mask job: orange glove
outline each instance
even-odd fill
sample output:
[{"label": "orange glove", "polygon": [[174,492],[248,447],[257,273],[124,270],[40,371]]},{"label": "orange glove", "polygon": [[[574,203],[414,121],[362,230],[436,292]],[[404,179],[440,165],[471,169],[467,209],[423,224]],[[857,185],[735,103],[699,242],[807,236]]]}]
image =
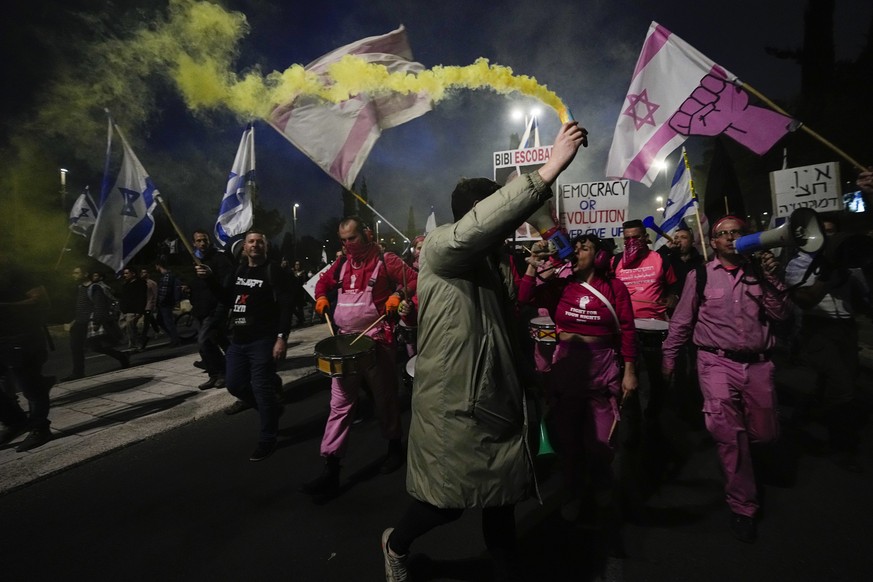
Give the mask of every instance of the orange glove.
[{"label": "orange glove", "polygon": [[315,306],[315,310],[318,315],[323,315],[323,313],[329,309],[330,305],[329,301],[326,296],[322,296],[317,299]]},{"label": "orange glove", "polygon": [[401,302],[400,298],[396,295],[391,295],[387,300],[385,306],[386,312],[394,312],[396,313],[399,307]]}]

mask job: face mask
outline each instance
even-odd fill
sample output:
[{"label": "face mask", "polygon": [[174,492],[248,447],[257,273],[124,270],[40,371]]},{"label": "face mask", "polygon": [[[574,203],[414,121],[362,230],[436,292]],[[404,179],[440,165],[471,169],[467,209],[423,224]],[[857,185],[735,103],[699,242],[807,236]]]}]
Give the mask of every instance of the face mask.
[{"label": "face mask", "polygon": [[349,256],[357,260],[364,258],[369,248],[369,245],[356,241],[346,241],[344,244],[344,249]]},{"label": "face mask", "polygon": [[625,246],[622,263],[624,268],[631,268],[637,264],[645,255],[648,248],[644,240],[640,238],[633,238],[625,241]]}]

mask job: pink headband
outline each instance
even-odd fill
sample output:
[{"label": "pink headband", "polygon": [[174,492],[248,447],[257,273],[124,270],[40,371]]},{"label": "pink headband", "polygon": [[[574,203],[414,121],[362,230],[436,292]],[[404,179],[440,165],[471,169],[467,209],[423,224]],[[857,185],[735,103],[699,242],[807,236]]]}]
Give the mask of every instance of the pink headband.
[{"label": "pink headband", "polygon": [[711,229],[711,234],[717,231],[720,225],[724,222],[730,220],[734,220],[740,224],[741,228],[745,230],[747,226],[746,222],[742,219],[736,216],[731,215],[727,215],[717,220],[713,225]]}]

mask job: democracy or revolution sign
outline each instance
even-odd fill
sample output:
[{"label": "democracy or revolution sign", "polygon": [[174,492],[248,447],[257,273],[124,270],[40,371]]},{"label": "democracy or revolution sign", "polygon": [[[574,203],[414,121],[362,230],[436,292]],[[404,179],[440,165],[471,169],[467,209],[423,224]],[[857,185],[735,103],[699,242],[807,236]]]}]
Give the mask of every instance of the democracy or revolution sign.
[{"label": "democracy or revolution sign", "polygon": [[601,238],[620,238],[622,234],[622,224],[626,219],[629,202],[629,179],[567,184],[563,184],[558,187],[559,219],[561,224],[566,230],[570,238],[583,234],[593,234]]}]

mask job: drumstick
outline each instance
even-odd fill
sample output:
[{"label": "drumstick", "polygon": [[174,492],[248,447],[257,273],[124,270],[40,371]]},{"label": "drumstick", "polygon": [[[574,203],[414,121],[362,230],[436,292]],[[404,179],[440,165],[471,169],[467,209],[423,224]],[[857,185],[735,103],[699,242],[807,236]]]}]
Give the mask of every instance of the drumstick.
[{"label": "drumstick", "polygon": [[331,336],[335,336],[335,333],[331,323],[329,314],[326,311],[324,314],[327,325]]},{"label": "drumstick", "polygon": [[355,339],[351,341],[349,345],[351,346],[385,318],[387,314],[383,314],[366,329],[358,335]]}]

